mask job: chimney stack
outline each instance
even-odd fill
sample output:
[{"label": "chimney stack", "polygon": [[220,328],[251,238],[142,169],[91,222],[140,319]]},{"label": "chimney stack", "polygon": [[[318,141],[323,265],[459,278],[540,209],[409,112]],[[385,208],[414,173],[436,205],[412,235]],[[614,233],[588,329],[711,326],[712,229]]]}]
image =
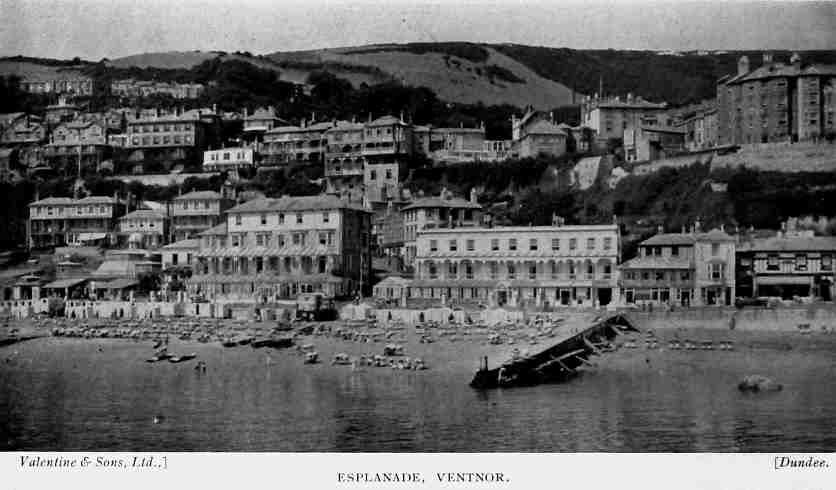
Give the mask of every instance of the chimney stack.
[{"label": "chimney stack", "polygon": [[744,55],[739,58],[738,65],[738,76],[743,75],[749,72],[749,60],[747,56]]}]

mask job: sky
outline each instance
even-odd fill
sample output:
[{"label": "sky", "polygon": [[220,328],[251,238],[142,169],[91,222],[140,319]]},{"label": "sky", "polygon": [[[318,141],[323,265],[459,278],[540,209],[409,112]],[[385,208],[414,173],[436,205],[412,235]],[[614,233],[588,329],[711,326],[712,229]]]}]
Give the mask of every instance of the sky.
[{"label": "sky", "polygon": [[204,50],[249,51],[255,54],[380,43],[440,41],[501,42],[581,49],[713,50],[720,49],[836,49],[836,2],[775,1],[745,2],[736,0],[663,2],[616,0],[565,1],[553,0],[410,0],[353,0],[0,0],[0,56],[22,55],[66,59],[77,56],[93,61],[147,52]]}]

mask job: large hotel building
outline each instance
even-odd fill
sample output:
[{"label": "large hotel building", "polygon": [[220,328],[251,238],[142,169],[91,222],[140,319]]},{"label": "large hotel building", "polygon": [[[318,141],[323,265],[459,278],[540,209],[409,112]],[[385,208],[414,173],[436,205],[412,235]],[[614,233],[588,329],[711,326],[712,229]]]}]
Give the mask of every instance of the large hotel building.
[{"label": "large hotel building", "polygon": [[335,196],[311,196],[256,199],[234,207],[227,212],[225,221],[199,235],[200,241],[188,287],[191,294],[202,295],[208,299],[263,303],[289,298],[305,292],[322,292],[330,296],[345,297],[370,288],[371,259],[369,252],[371,213],[360,206],[351,205]]},{"label": "large hotel building", "polygon": [[751,71],[749,60],[745,55],[739,59],[737,74],[721,78],[717,84],[718,120],[718,135],[720,144],[747,144],[812,140],[835,132],[834,113],[836,109],[836,65],[805,65],[797,54],[793,54],[789,64],[773,62],[770,54],[764,54],[763,65]]},{"label": "large hotel building", "polygon": [[449,300],[463,302],[473,301],[496,306],[601,306],[618,303],[618,288],[617,265],[619,258],[619,225],[564,225],[558,220],[555,226],[476,228],[440,228],[418,231],[415,264],[415,278],[409,285],[410,297]]}]

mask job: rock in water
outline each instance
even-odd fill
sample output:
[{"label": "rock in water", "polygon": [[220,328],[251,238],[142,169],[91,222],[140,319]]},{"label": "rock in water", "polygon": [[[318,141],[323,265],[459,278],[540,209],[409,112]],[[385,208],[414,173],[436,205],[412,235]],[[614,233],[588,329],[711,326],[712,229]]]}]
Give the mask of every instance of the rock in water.
[{"label": "rock in water", "polygon": [[782,385],[765,376],[759,375],[749,375],[744,377],[742,381],[738,385],[738,389],[741,391],[750,391],[754,392],[765,391],[779,391],[782,389]]}]

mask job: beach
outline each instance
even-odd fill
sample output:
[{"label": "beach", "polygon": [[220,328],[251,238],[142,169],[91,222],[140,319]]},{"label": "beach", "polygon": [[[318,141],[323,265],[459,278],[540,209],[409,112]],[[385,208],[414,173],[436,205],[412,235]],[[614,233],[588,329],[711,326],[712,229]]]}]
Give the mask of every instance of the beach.
[{"label": "beach", "polygon": [[[303,353],[294,348],[223,347],[219,341],[201,342],[168,335],[168,352],[198,356],[184,363],[146,362],[155,352],[153,339],[53,337],[32,324],[18,321],[19,335],[32,332],[46,336],[0,348],[0,412],[7,414],[0,435],[8,450],[256,450],[281,451],[767,451],[790,447],[800,451],[831,450],[836,440],[830,425],[836,413],[836,388],[829,381],[836,373],[836,335],[820,332],[767,332],[690,328],[653,329],[618,338],[619,349],[594,358],[579,377],[566,383],[522,388],[479,391],[467,386],[484,355],[492,368],[511,357],[514,350],[536,352],[559,340],[596,315],[588,314],[569,319],[548,336],[543,328],[505,326],[497,329],[436,327],[419,331],[413,325],[386,329],[354,326],[346,336],[344,323],[331,324],[329,333],[295,336],[295,345],[311,344],[321,363],[305,365]],[[402,345],[404,357],[424,359],[426,371],[330,363],[336,353],[357,360],[364,354],[382,354],[386,344]],[[747,374],[761,374],[775,379],[784,389],[773,393],[740,393],[736,384]],[[271,326],[220,321],[218,338],[268,332]],[[673,349],[671,342],[687,340],[698,346],[711,340],[713,349]],[[724,342],[733,343],[733,351],[716,348]],[[377,342],[371,341],[377,331],[386,332]],[[490,343],[499,332],[503,344]],[[205,362],[206,371],[194,367]]]}]

